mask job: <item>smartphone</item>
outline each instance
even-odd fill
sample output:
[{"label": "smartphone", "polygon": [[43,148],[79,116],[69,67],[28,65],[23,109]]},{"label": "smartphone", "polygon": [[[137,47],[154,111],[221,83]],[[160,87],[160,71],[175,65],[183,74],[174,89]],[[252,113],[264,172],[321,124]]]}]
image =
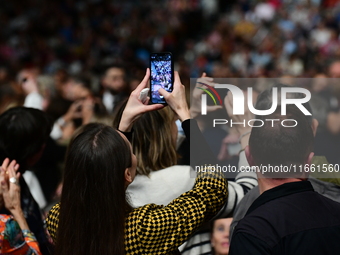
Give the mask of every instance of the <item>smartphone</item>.
[{"label": "smartphone", "polygon": [[159,94],[158,89],[162,88],[171,93],[173,90],[174,77],[173,66],[173,58],[171,52],[162,52],[160,53],[152,53],[150,56],[150,68],[151,72],[150,81],[150,101],[155,104],[166,104],[165,98]]}]

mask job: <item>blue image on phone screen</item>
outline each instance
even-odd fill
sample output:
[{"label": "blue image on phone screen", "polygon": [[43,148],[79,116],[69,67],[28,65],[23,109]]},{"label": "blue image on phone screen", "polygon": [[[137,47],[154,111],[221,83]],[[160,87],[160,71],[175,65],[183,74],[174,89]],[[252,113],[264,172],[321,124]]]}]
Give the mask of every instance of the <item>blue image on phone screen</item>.
[{"label": "blue image on phone screen", "polygon": [[152,54],[150,58],[151,78],[151,99],[152,103],[162,103],[162,104],[166,103],[165,99],[159,94],[158,89],[162,88],[171,93],[173,89],[173,72],[172,67],[171,54],[162,53],[164,54]]}]

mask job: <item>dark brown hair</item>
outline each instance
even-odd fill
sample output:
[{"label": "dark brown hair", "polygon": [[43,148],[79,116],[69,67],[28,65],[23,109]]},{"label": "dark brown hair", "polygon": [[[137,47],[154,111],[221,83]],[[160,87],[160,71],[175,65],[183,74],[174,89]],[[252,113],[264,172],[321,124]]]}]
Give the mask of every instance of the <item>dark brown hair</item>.
[{"label": "dark brown hair", "polygon": [[117,131],[110,127],[102,124],[87,124],[70,143],[65,163],[64,174],[64,181],[61,202],[60,218],[58,229],[56,245],[56,254],[60,255],[73,254],[71,255],[98,254],[115,254],[119,255],[124,254],[124,223],[127,214],[131,209],[126,199],[125,188],[125,179],[124,177],[125,169],[131,166],[131,152],[129,144],[125,141]]},{"label": "dark brown hair", "polygon": [[[287,115],[281,115],[281,109],[280,105],[273,114],[267,116],[267,119],[276,121],[272,123],[271,121],[264,121],[264,125],[261,127],[253,127],[251,133],[249,141],[250,152],[253,157],[254,161],[257,166],[263,165],[268,166],[297,166],[289,168],[292,172],[287,172],[287,176],[292,177],[296,175],[293,169],[300,169],[299,166],[304,165],[309,155],[313,150],[314,140],[313,132],[307,118],[295,105],[287,105]],[[281,175],[274,173],[272,175],[266,174],[267,176],[272,178],[280,176],[281,177],[286,177],[282,172]],[[286,127],[281,124],[283,120],[289,120],[286,124],[293,127]],[[258,121],[254,121],[254,126],[259,126],[262,124]],[[294,122],[289,119],[295,120],[296,127]]]},{"label": "dark brown hair", "polygon": [[0,115],[0,159],[1,163],[6,157],[13,161],[15,159],[20,165],[20,171],[25,171],[27,166],[27,160],[41,150],[48,139],[54,122],[43,112],[37,109],[22,107],[13,107]]}]

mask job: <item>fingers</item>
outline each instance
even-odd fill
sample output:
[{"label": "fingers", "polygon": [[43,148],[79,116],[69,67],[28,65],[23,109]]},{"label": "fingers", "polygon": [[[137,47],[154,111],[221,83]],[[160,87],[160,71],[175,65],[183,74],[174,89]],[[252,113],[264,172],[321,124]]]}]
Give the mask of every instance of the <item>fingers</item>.
[{"label": "fingers", "polygon": [[164,107],[164,105],[160,104],[153,104],[149,105],[145,105],[143,111],[144,112],[152,111],[157,110],[158,110]]},{"label": "fingers", "polygon": [[0,169],[0,193],[1,197],[3,193],[2,187],[2,183],[6,181],[5,178],[5,172],[3,168],[1,166]]},{"label": "fingers", "polygon": [[73,103],[71,105],[68,110],[69,115],[70,114],[73,114],[78,111],[79,108],[82,104],[82,100],[78,100]]},{"label": "fingers", "polygon": [[[16,166],[16,161],[14,160],[13,159],[7,169],[7,171],[9,175],[10,179],[12,177],[16,177],[14,175],[15,175],[14,167]],[[13,176],[13,173],[11,176],[10,172],[13,172],[14,174]]]},{"label": "fingers", "polygon": [[[0,182],[1,186],[1,189],[2,193],[6,193],[8,190],[8,186],[7,182],[4,178],[2,178],[1,179],[1,184]],[[4,173],[4,171],[2,171],[2,176],[3,177]]]},{"label": "fingers", "polygon": [[215,83],[213,81],[214,79],[210,77],[203,77],[205,78],[201,78],[197,79],[197,82],[199,82],[207,84],[214,87],[215,85]]},{"label": "fingers", "polygon": [[197,79],[197,84],[198,82],[207,83],[212,86],[215,84],[209,84],[211,81],[212,83],[214,79],[212,77],[208,77],[206,73],[204,72],[203,72],[200,78]]},{"label": "fingers", "polygon": [[15,186],[19,185],[17,175],[21,176],[20,175],[20,173],[16,174],[15,169],[14,171],[14,167],[9,167],[8,170],[9,178],[14,178],[16,179],[16,183],[14,183],[10,181],[9,185],[10,187],[8,188],[12,189],[16,187]]},{"label": "fingers", "polygon": [[10,161],[9,158],[6,158],[3,162],[2,166],[1,167],[4,171],[4,173],[7,173],[9,167],[13,167],[16,173],[17,170],[18,172],[19,166],[20,165],[16,163],[16,160],[14,160]]},{"label": "fingers", "polygon": [[176,70],[174,73],[174,79],[175,77],[174,82],[174,90],[180,88],[182,84],[181,81],[179,74]]},{"label": "fingers", "polygon": [[[174,73],[175,80],[174,83],[174,88],[172,93],[176,93],[179,89],[180,90],[182,85],[179,74],[176,70]],[[162,88],[161,87],[158,91],[165,99],[165,101],[168,97],[169,99],[169,97],[171,93],[170,93],[164,89]]]},{"label": "fingers", "polygon": [[13,178],[12,177],[16,178],[16,173],[14,169],[15,169],[15,168],[16,163],[14,159],[9,166],[7,170],[8,172],[9,178]]},{"label": "fingers", "polygon": [[218,160],[223,161],[227,159],[228,157],[228,149],[227,144],[223,143],[222,142],[221,147],[219,153],[217,157]]},{"label": "fingers", "polygon": [[158,91],[160,95],[164,97],[165,99],[165,100],[169,97],[170,93],[165,90],[166,89],[160,88]]},{"label": "fingers", "polygon": [[6,171],[7,168],[10,161],[9,158],[5,158],[4,162],[3,160],[2,168]]},{"label": "fingers", "polygon": [[82,112],[75,112],[72,117],[75,119],[79,118],[79,119],[83,117],[83,116]]},{"label": "fingers", "polygon": [[147,83],[149,79],[150,75],[150,70],[148,67],[146,70],[146,73],[142,81],[141,82],[134,91],[139,95],[142,90],[147,86]]},{"label": "fingers", "polygon": [[71,104],[72,110],[77,110],[77,108],[83,104],[83,100],[79,100],[75,101],[72,105]]},{"label": "fingers", "polygon": [[1,166],[0,168],[0,182],[4,180],[5,180],[5,171]]},{"label": "fingers", "polygon": [[233,107],[232,104],[232,99],[230,95],[231,95],[231,93],[227,93],[229,94],[225,97],[224,103],[229,116],[232,116]]},{"label": "fingers", "polygon": [[211,112],[215,111],[219,109],[222,109],[224,107],[220,105],[213,105],[211,106],[207,106],[207,112]]}]

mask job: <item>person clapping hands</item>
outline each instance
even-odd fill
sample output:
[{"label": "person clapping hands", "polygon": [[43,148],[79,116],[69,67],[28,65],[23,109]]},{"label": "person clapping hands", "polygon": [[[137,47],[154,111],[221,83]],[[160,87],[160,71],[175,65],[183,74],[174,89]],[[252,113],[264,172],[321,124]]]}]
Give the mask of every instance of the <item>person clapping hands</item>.
[{"label": "person clapping hands", "polygon": [[22,211],[20,199],[20,188],[19,181],[20,173],[15,172],[19,169],[19,166],[14,159],[11,163],[7,157],[0,168],[0,200],[1,198],[0,208],[5,207],[11,215],[7,214],[0,214],[0,241],[2,244],[0,248],[0,254],[28,254],[41,255],[38,243],[33,233],[29,229],[27,222]]}]

